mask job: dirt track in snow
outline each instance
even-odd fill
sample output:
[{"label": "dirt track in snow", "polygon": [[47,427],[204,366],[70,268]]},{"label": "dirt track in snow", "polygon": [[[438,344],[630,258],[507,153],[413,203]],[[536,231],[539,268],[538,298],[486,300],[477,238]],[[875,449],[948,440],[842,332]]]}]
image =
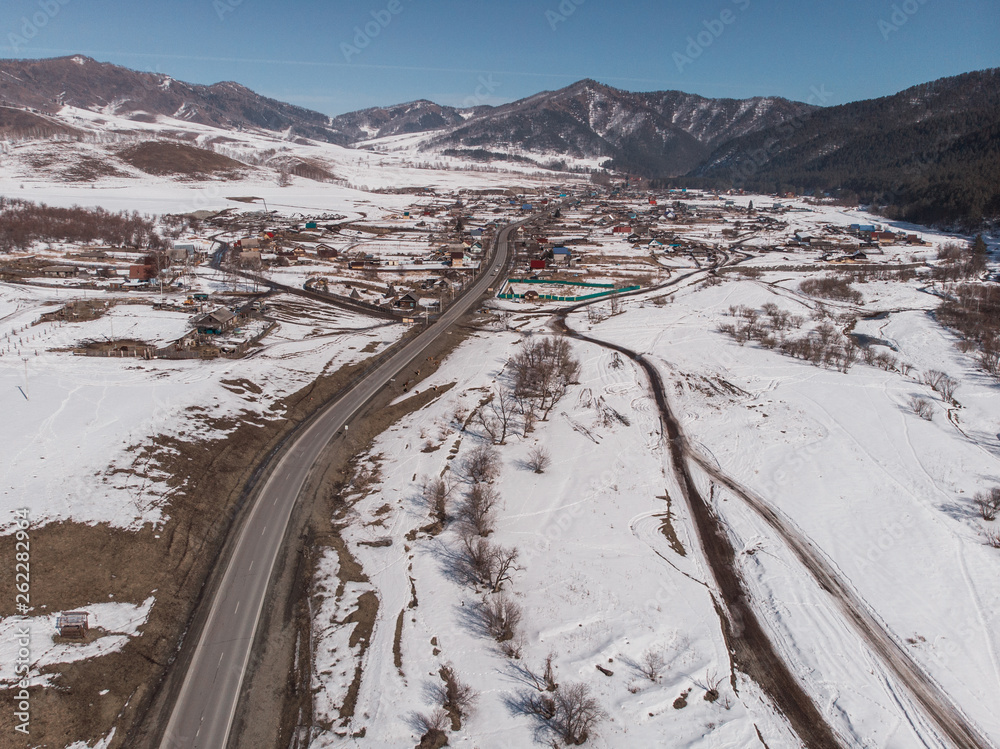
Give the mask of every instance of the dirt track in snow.
[{"label": "dirt track in snow", "polygon": [[717,603],[734,666],[754,680],[772,700],[807,747],[838,747],[843,744],[773,646],[753,610],[743,582],[736,568],[734,548],[722,522],[697,490],[688,467],[691,461],[753,509],[784,541],[818,583],[828,593],[873,652],[907,689],[943,738],[959,749],[987,749],[994,746],[961,712],[947,695],[909,656],[855,592],[844,583],[814,545],[763,500],[726,475],[689,445],[667,402],[664,385],[656,367],[643,356],[624,347],[575,333],[565,322],[567,310],[556,316],[556,326],[574,338],[619,352],[637,363],[646,373],[667,432],[672,463],[694,519],[705,557],[712,571],[722,600]]}]

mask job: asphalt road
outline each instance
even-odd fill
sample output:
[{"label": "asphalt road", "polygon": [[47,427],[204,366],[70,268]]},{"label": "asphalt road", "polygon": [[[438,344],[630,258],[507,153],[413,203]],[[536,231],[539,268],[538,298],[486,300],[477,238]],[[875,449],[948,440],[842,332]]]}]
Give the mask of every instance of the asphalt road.
[{"label": "asphalt road", "polygon": [[509,256],[508,234],[529,219],[504,227],[498,234],[495,252],[484,273],[439,319],[345,395],[329,406],[300,433],[264,482],[244,522],[217,591],[208,604],[210,608],[162,738],[159,749],[225,749],[228,740],[252,646],[270,580],[294,506],[309,473],[325,447],[364,404],[473,306],[491,284],[495,283]]}]

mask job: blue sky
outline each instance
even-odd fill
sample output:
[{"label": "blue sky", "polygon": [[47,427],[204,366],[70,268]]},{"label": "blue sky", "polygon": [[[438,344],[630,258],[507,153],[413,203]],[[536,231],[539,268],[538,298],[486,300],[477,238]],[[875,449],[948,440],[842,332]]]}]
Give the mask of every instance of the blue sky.
[{"label": "blue sky", "polygon": [[1000,4],[993,0],[837,0],[833,2],[750,0],[608,2],[604,0],[386,0],[271,2],[264,0],[178,0],[157,4],[114,0],[5,0],[0,15],[0,57],[46,57],[78,53],[136,69],[161,72],[197,84],[233,79],[263,94],[331,114],[424,98],[451,105],[506,102],[587,78],[629,90],[677,89],[712,97],[772,95],[830,105],[888,94],[936,78],[1000,65]]}]

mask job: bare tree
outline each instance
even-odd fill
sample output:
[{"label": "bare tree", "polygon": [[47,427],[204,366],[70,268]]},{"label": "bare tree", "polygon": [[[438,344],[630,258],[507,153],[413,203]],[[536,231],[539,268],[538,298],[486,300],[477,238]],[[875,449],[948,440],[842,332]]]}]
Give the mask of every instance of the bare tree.
[{"label": "bare tree", "polygon": [[914,396],[909,399],[909,405],[912,411],[921,418],[929,421],[933,419],[933,412],[934,408],[932,402],[926,398]]},{"label": "bare tree", "polygon": [[523,700],[522,708],[527,714],[532,715],[546,722],[552,720],[555,716],[557,708],[555,699],[549,695],[529,694]]},{"label": "bare tree", "polygon": [[547,338],[522,345],[521,351],[511,360],[515,391],[528,395],[537,400],[539,409],[546,415],[565,392],[567,387],[578,378],[580,367],[579,360],[572,356],[572,350],[568,341],[562,337]]},{"label": "bare tree", "polygon": [[475,585],[487,586],[493,578],[495,560],[492,552],[493,548],[492,544],[484,538],[469,535],[463,538],[461,552],[458,557],[459,569],[465,579]]},{"label": "bare tree", "polygon": [[923,374],[923,382],[937,392],[941,378],[945,376],[943,372],[936,370],[930,370]]},{"label": "bare tree", "polygon": [[470,532],[483,537],[488,536],[494,529],[495,520],[493,511],[500,499],[499,494],[492,486],[477,483],[473,485],[466,494],[459,512],[462,522]]},{"label": "bare tree", "polygon": [[1000,378],[1000,351],[994,350],[985,350],[980,352],[979,357],[980,364],[983,369],[994,378]]},{"label": "bare tree", "polygon": [[443,525],[447,520],[447,504],[452,488],[443,477],[433,477],[425,480],[422,489],[422,496],[425,503],[430,509],[437,521]]},{"label": "bare tree", "polygon": [[506,438],[511,427],[518,408],[517,403],[512,393],[509,389],[501,387],[477,413],[478,421],[492,442],[502,445],[506,443]]},{"label": "bare tree", "polygon": [[498,642],[503,642],[511,640],[515,637],[522,617],[522,610],[520,605],[514,600],[505,595],[484,598],[479,610],[483,625],[489,634]]},{"label": "bare tree", "polygon": [[500,649],[502,654],[506,657],[513,660],[519,660],[522,655],[525,643],[525,639],[523,633],[519,632],[511,639],[500,643]]},{"label": "bare tree", "polygon": [[937,390],[945,401],[949,402],[953,402],[954,398],[954,394],[959,384],[957,380],[945,374],[941,378],[938,384]]},{"label": "bare tree", "polygon": [[519,569],[516,564],[519,554],[516,547],[506,547],[493,544],[483,537],[468,535],[462,539],[462,547],[456,558],[457,570],[464,579],[474,585],[486,587],[493,593],[499,592],[504,584],[511,581],[513,573]]},{"label": "bare tree", "polygon": [[606,717],[598,702],[591,696],[589,686],[583,683],[576,683],[560,687],[554,694],[555,712],[549,722],[552,728],[565,743],[571,745],[580,745],[586,742],[593,728]]},{"label": "bare tree", "polygon": [[528,454],[527,461],[527,466],[536,473],[540,474],[544,472],[547,467],[551,464],[551,458],[547,450],[541,446],[535,446]]},{"label": "bare tree", "polygon": [[719,687],[724,678],[720,676],[714,671],[706,673],[705,691],[704,700],[713,703],[719,699]]},{"label": "bare tree", "polygon": [[461,730],[461,719],[468,717],[477,699],[478,695],[472,687],[462,682],[457,675],[451,665],[443,665],[438,672],[444,683],[440,690],[440,695],[443,709],[447,712],[451,719],[453,731]]},{"label": "bare tree", "polygon": [[986,539],[986,544],[994,548],[1000,549],[1000,531],[992,530],[985,530],[984,535]]},{"label": "bare tree", "polygon": [[650,648],[643,655],[639,663],[639,670],[646,678],[653,682],[658,681],[666,662],[663,654],[661,650]]},{"label": "bare tree", "polygon": [[505,547],[497,545],[492,547],[491,552],[492,563],[490,567],[489,585],[493,593],[501,590],[504,583],[509,582],[514,571],[518,569],[516,564],[519,554],[515,547]]},{"label": "bare tree", "polygon": [[438,708],[429,715],[421,714],[415,717],[423,732],[418,749],[425,747],[438,747],[447,746],[447,735],[446,730],[450,722],[448,714],[443,708]]},{"label": "bare tree", "polygon": [[553,692],[557,690],[559,685],[555,680],[553,667],[552,665],[553,655],[549,654],[546,658],[543,676],[546,691]]},{"label": "bare tree", "polygon": [[470,483],[481,483],[490,481],[496,477],[500,469],[499,455],[495,449],[489,445],[482,444],[475,447],[466,456],[462,464],[463,475]]},{"label": "bare tree", "polygon": [[994,521],[1000,511],[1000,487],[994,487],[985,492],[980,492],[975,495],[973,500],[976,505],[983,520],[988,521]]},{"label": "bare tree", "polygon": [[616,294],[614,294],[610,297],[609,301],[610,313],[612,317],[621,313],[623,304],[621,298]]}]

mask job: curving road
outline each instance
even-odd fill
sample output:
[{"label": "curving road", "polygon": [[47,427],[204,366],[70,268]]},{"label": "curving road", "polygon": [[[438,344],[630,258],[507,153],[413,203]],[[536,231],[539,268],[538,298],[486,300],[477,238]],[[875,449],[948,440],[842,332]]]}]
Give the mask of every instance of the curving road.
[{"label": "curving road", "polygon": [[910,656],[856,592],[844,582],[820,551],[763,499],[738,483],[690,445],[667,401],[664,384],[658,370],[648,358],[628,348],[576,332],[566,324],[566,314],[580,305],[559,312],[555,320],[556,327],[574,338],[619,352],[631,359],[645,371],[667,431],[668,445],[679,484],[688,502],[705,555],[717,584],[723,608],[732,622],[739,622],[738,636],[727,635],[734,661],[767,692],[806,746],[832,749],[843,744],[774,648],[757,617],[735,565],[733,551],[721,520],[698,493],[687,464],[689,459],[755,511],[772,528],[799,559],[819,586],[832,597],[845,617],[884,665],[908,690],[940,737],[950,746],[960,749],[991,749],[995,745]]},{"label": "curving road", "polygon": [[498,231],[493,255],[481,277],[434,323],[338,400],[328,406],[300,432],[261,486],[247,515],[215,595],[204,603],[209,609],[162,738],[159,749],[222,749],[226,747],[269,583],[296,500],[323,449],[349,421],[390,379],[417,357],[475,304],[495,280],[509,258],[509,233],[535,216],[509,225]]}]

